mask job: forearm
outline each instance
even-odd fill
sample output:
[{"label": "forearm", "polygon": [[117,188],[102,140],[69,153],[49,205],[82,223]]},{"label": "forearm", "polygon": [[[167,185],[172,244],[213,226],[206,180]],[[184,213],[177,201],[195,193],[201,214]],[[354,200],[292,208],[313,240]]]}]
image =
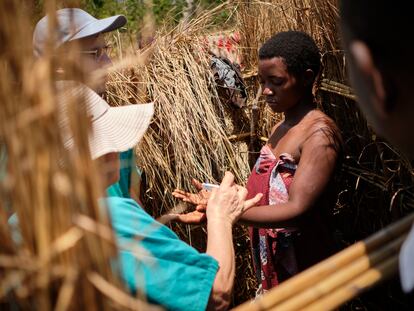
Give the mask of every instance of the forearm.
[{"label": "forearm", "polygon": [[282,203],[275,205],[257,206],[253,207],[247,211],[240,217],[239,221],[245,224],[256,227],[270,227],[292,227],[297,225],[297,217],[304,213],[306,209],[302,208],[298,208],[296,205],[291,202]]},{"label": "forearm", "polygon": [[224,310],[228,307],[233,286],[235,271],[235,259],[232,235],[232,224],[225,220],[208,220],[207,223],[208,236],[206,253],[215,258],[219,264],[219,269],[215,278],[210,298],[209,309],[218,310]]}]

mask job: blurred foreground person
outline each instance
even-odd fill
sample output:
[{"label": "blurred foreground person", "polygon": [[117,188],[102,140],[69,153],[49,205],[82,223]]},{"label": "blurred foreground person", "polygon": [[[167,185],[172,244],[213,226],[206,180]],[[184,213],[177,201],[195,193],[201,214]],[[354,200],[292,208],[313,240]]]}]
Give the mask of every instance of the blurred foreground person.
[{"label": "blurred foreground person", "polygon": [[[413,74],[414,64],[410,61],[414,52],[414,47],[407,43],[404,35],[411,36],[412,18],[407,6],[402,3],[392,5],[387,1],[379,1],[369,0],[365,1],[351,0],[343,0],[341,4],[341,22],[343,39],[350,71],[350,79],[358,98],[358,103],[378,134],[388,139],[405,153],[412,161],[414,157],[414,106],[412,102],[414,95],[413,87],[414,79]],[[414,226],[402,247],[399,260],[401,284],[405,292],[413,291],[414,287]]]}]

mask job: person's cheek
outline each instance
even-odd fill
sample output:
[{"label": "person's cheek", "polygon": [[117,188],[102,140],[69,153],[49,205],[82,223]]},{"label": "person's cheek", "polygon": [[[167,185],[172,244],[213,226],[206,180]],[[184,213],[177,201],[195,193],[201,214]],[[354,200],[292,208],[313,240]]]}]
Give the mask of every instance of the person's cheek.
[{"label": "person's cheek", "polygon": [[99,62],[101,66],[106,68],[112,66],[112,62],[110,57],[106,54],[102,55],[100,60]]},{"label": "person's cheek", "polygon": [[107,81],[106,75],[107,77],[106,72],[101,70],[103,68],[99,63],[92,59],[88,60],[90,59],[86,60],[82,63],[84,72],[89,78],[90,79],[88,84],[93,90],[99,94],[101,94],[105,92],[106,86],[106,79]]},{"label": "person's cheek", "polygon": [[372,125],[374,129],[377,134],[384,137],[384,128],[383,126],[384,122],[381,117],[379,112],[376,108],[376,100],[375,95],[371,81],[365,76],[356,68],[350,65],[349,73],[351,84],[354,90],[357,97],[357,104],[370,124]]}]

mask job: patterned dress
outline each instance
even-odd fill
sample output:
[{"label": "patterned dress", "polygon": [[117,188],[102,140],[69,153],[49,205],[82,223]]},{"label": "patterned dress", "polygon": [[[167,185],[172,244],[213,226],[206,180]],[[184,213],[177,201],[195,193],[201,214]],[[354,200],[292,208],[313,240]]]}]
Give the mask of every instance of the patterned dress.
[{"label": "patterned dress", "polygon": [[[260,284],[258,294],[262,293],[277,285],[282,281],[298,273],[298,268],[293,240],[300,234],[298,228],[273,228],[269,229],[249,227],[252,250],[253,262],[257,279]],[[249,192],[249,196],[253,196],[260,192],[264,194],[258,205],[272,205],[287,202],[289,197],[289,188],[294,176],[297,166],[292,157],[288,154],[281,154],[279,158],[276,158],[269,146],[265,145],[261,150],[260,155],[251,173],[246,186]]]}]

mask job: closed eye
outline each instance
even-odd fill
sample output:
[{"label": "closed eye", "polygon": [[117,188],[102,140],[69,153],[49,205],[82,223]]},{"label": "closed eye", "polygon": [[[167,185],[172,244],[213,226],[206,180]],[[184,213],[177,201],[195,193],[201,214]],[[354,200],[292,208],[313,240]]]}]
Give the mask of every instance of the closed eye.
[{"label": "closed eye", "polygon": [[281,86],[284,82],[284,80],[279,78],[271,78],[271,83],[276,86]]}]

